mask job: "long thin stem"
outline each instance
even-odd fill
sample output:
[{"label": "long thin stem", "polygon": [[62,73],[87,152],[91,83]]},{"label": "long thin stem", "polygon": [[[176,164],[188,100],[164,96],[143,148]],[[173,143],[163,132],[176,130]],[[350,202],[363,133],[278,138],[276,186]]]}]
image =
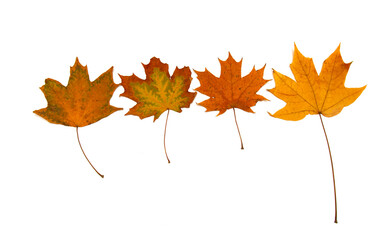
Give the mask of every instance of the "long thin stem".
[{"label": "long thin stem", "polygon": [[169,112],[169,108],[167,111],[167,115],[166,120],[164,134],[164,148],[166,157],[169,164],[170,164],[170,162],[169,158],[167,154],[166,147],[166,141],[165,143],[166,138],[166,134],[167,124],[170,110]]},{"label": "long thin stem", "polygon": [[334,223],[338,223],[337,218],[337,202],[336,191],[335,178],[333,162],[331,152],[329,143],[325,128],[323,122],[321,115],[322,114],[319,114],[320,120],[322,125],[326,140],[330,157],[332,171],[333,181],[334,192],[335,208],[335,218]]},{"label": "long thin stem", "polygon": [[241,143],[241,149],[244,149],[243,144],[243,143],[240,131],[238,125],[236,117],[235,108],[233,108],[234,116],[235,121],[239,135]]},{"label": "long thin stem", "polygon": [[78,132],[78,127],[76,127],[76,130],[78,142],[81,149],[85,157],[91,166],[96,172],[100,177],[104,178],[104,175],[100,174],[91,163],[85,153],[81,145]]}]

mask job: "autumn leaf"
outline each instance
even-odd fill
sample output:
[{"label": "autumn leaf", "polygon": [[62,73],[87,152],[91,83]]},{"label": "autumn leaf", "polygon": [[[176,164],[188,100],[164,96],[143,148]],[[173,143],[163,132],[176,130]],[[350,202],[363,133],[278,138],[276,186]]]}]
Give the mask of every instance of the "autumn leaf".
[{"label": "autumn leaf", "polygon": [[160,59],[153,57],[147,65],[143,64],[146,75],[146,80],[141,79],[135,75],[127,76],[120,75],[122,81],[121,84],[125,90],[120,96],[126,97],[138,103],[125,114],[128,115],[135,115],[143,119],[154,115],[154,121],[159,118],[163,112],[167,111],[167,115],[164,134],[164,144],[165,154],[169,163],[170,163],[166,150],[165,141],[166,131],[169,112],[171,110],[178,112],[182,112],[182,108],[188,108],[193,101],[197,93],[188,92],[192,79],[189,67],[185,67],[180,70],[177,66],[171,78],[168,69],[168,64],[161,63]]},{"label": "autumn leaf", "polygon": [[258,70],[254,67],[248,75],[241,77],[241,71],[242,61],[236,62],[229,53],[228,59],[225,61],[219,60],[221,67],[221,73],[220,77],[216,77],[206,69],[204,72],[195,71],[200,82],[200,86],[196,89],[197,91],[210,97],[210,98],[198,104],[206,108],[206,111],[219,111],[218,116],[222,114],[229,109],[233,109],[234,116],[241,142],[241,149],[244,149],[242,140],[238,126],[235,113],[235,108],[241,109],[247,112],[254,113],[251,107],[256,105],[257,101],[263,101],[268,100],[264,97],[257,94],[258,90],[270,80],[263,79],[264,67]]},{"label": "autumn leaf", "polygon": [[344,84],[347,73],[351,63],[344,63],[340,54],[340,44],[337,49],[324,62],[319,76],[315,69],[312,59],[304,57],[298,50],[296,46],[294,52],[293,61],[290,67],[295,77],[295,81],[288,77],[273,70],[273,74],[276,86],[274,89],[268,90],[277,97],[286,102],[286,106],[271,116],[287,120],[298,120],[302,119],[308,114],[320,114],[327,117],[331,117],[337,115],[345,107],[353,103],[358,98],[365,88],[365,86],[360,88],[346,88]]},{"label": "autumn leaf", "polygon": [[335,204],[335,223],[337,223],[337,206],[335,180],[333,164],[330,148],[326,132],[323,123],[322,116],[331,117],[336,115],[341,112],[343,108],[353,103],[362,93],[366,86],[359,88],[346,88],[344,85],[346,76],[351,63],[344,63],[340,53],[340,45],[324,62],[320,74],[318,75],[312,59],[304,57],[294,44],[293,62],[290,67],[296,80],[294,80],[274,70],[273,74],[275,82],[275,88],[268,90],[277,97],[286,102],[286,106],[275,113],[270,115],[277,118],[296,121],[302,119],[309,114],[318,114],[323,128],[329,151],[333,177],[334,194]]},{"label": "autumn leaf", "polygon": [[95,169],[86,156],[81,145],[78,134],[78,127],[83,127],[96,122],[108,116],[114,112],[122,109],[110,105],[109,101],[118,85],[113,82],[113,66],[94,81],[90,83],[87,66],[82,66],[77,57],[75,63],[70,69],[70,75],[68,85],[64,86],[59,82],[49,78],[45,80],[45,85],[40,88],[43,92],[48,103],[47,107],[39,110],[35,110],[34,113],[42,117],[51,123],[75,127],[76,129],[77,137],[80,147],[86,158],[95,171],[102,177],[104,177]]}]

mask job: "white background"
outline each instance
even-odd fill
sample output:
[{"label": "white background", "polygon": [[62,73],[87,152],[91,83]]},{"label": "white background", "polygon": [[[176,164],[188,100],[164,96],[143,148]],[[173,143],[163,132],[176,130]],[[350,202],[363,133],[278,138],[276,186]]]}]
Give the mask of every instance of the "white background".
[{"label": "white background", "polygon": [[[143,240],[165,239],[169,240],[260,239],[383,239],[382,183],[383,179],[381,96],[382,82],[382,15],[379,1],[333,1],[187,1],[119,1],[88,1],[2,1],[0,5],[0,96],[1,100],[0,201],[0,239],[122,239]],[[167,164],[163,149],[164,114],[153,124],[153,118],[140,120],[137,116],[123,116],[136,103],[119,95],[124,91],[120,86],[111,100],[112,105],[125,108],[92,125],[79,129],[80,137],[85,151],[92,162],[105,177],[101,179],[87,163],[77,143],[75,128],[51,124],[31,112],[46,107],[46,101],[40,89],[46,78],[53,78],[66,85],[69,77],[69,67],[73,65],[76,57],[88,67],[91,81],[114,65],[114,82],[121,83],[117,73],[145,78],[141,62],[147,64],[154,55],[169,64],[171,74],[176,66],[188,66],[199,71],[206,68],[216,75],[220,73],[218,58],[226,60],[229,51],[238,62],[243,57],[243,75],[247,75],[254,65],[257,70],[267,63],[264,78],[272,79],[272,68],[289,76],[294,42],[305,56],[312,57],[319,73],[323,61],[340,45],[344,62],[353,62],[346,80],[346,87],[368,86],[356,102],[334,117],[324,119],[333,154],[338,194],[338,224],[333,224],[334,208],[331,170],[327,147],[318,115],[309,116],[296,123],[273,118],[268,115],[283,107],[284,103],[265,90],[275,87],[273,81],[266,84],[259,92],[271,101],[256,104],[253,114],[237,110],[237,116],[246,150],[241,150],[232,110],[216,118],[217,112],[207,112],[195,103],[208,98],[199,93],[192,105],[181,113],[170,112],[167,136],[167,150],[172,163]],[[194,73],[191,90],[200,85]]]}]

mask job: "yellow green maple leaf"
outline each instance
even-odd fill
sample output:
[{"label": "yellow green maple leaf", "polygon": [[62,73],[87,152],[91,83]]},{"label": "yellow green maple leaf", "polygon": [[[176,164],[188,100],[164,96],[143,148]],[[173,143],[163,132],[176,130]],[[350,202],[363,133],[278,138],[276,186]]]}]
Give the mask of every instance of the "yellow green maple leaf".
[{"label": "yellow green maple leaf", "polygon": [[64,86],[58,81],[49,78],[45,80],[45,84],[41,88],[47,101],[47,107],[33,112],[51,123],[75,127],[79,144],[82,151],[85,157],[94,170],[103,178],[105,176],[100,174],[91,163],[85,153],[81,145],[77,128],[86,126],[96,122],[104,118],[117,111],[122,109],[110,105],[110,100],[115,90],[119,86],[113,82],[113,67],[102,74],[93,82],[90,81],[87,66],[82,66],[77,57],[75,63],[70,69],[70,75],[68,85]]},{"label": "yellow green maple leaf", "polygon": [[[147,65],[143,64],[146,75],[146,80],[141,79],[134,74],[130,76],[120,76],[122,80],[121,84],[125,90],[120,96],[129,98],[137,103],[137,104],[128,111],[125,115],[135,115],[143,119],[154,115],[154,121],[159,118],[163,112],[168,111],[165,127],[165,131],[164,135],[166,135],[166,127],[170,109],[172,111],[181,112],[183,108],[188,108],[193,101],[197,93],[188,91],[192,80],[189,67],[185,67],[180,69],[177,67],[171,77],[168,70],[168,64],[162,63],[159,58],[153,57]],[[165,151],[168,162],[170,162],[166,152],[166,147]]]},{"label": "yellow green maple leaf", "polygon": [[138,116],[142,119],[147,117],[154,116],[154,121],[159,118],[160,115],[167,110],[172,110],[180,113],[184,107],[189,107],[196,95],[196,93],[188,92],[192,78],[190,69],[187,67],[180,69],[177,66],[171,78],[168,71],[168,65],[161,62],[160,59],[153,57],[147,66],[143,64],[147,77],[144,81],[135,75],[127,76],[120,76],[122,80],[121,84],[126,91],[120,95],[132,99],[138,103],[130,109],[126,115],[134,115]]}]

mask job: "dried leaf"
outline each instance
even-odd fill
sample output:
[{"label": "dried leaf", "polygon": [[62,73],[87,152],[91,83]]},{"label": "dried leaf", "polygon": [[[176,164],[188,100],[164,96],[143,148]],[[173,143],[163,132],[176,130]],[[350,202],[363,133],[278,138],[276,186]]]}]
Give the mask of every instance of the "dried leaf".
[{"label": "dried leaf", "polygon": [[286,106],[274,114],[269,114],[274,117],[286,120],[291,120],[296,121],[302,119],[309,114],[318,114],[322,125],[328,148],[332,171],[334,193],[335,215],[334,222],[337,223],[337,205],[335,176],[333,162],[329,143],[326,131],[321,116],[331,117],[336,115],[341,112],[344,107],[353,103],[362,93],[366,86],[359,88],[347,88],[343,85],[351,63],[344,63],[340,54],[340,45],[324,62],[320,74],[318,75],[312,60],[313,59],[304,57],[299,51],[295,45],[293,61],[290,67],[295,77],[296,81],[273,70],[276,87],[269,91],[282,100],[286,102]]},{"label": "dried leaf", "polygon": [[90,83],[87,67],[80,64],[77,57],[75,63],[70,69],[70,78],[66,87],[57,81],[49,78],[45,80],[45,85],[41,89],[47,100],[49,106],[33,112],[42,117],[51,123],[69,126],[76,127],[77,138],[81,149],[85,157],[94,170],[103,178],[104,176],[96,170],[87,157],[81,145],[78,132],[78,127],[82,127],[96,122],[108,116],[114,112],[122,109],[110,105],[110,99],[118,85],[113,82],[113,67],[101,75],[94,81]]},{"label": "dried leaf", "polygon": [[154,116],[154,122],[163,112],[168,111],[165,125],[164,138],[164,150],[169,164],[170,162],[166,149],[165,138],[168,118],[170,110],[181,112],[183,108],[188,108],[193,101],[197,93],[188,92],[192,80],[190,68],[186,67],[180,69],[177,67],[171,77],[168,71],[168,64],[161,63],[160,59],[153,57],[147,66],[143,64],[147,78],[143,80],[134,75],[128,76],[120,76],[122,80],[121,84],[125,90],[120,96],[123,96],[131,99],[137,103],[134,107],[130,109],[126,115],[134,115],[138,116],[142,119],[147,117]]},{"label": "dried leaf", "polygon": [[225,61],[219,60],[221,67],[221,74],[219,78],[215,76],[206,69],[204,72],[195,71],[200,82],[201,86],[196,89],[197,91],[210,97],[210,98],[198,104],[206,108],[206,111],[219,111],[217,116],[222,114],[229,109],[233,109],[235,120],[241,141],[241,149],[243,149],[243,145],[242,140],[236,119],[235,108],[241,109],[247,112],[254,113],[251,107],[256,105],[257,102],[267,100],[265,97],[257,94],[258,90],[270,80],[263,79],[264,67],[258,70],[254,67],[248,75],[241,77],[241,69],[242,61],[236,62],[229,53],[228,59]]}]

